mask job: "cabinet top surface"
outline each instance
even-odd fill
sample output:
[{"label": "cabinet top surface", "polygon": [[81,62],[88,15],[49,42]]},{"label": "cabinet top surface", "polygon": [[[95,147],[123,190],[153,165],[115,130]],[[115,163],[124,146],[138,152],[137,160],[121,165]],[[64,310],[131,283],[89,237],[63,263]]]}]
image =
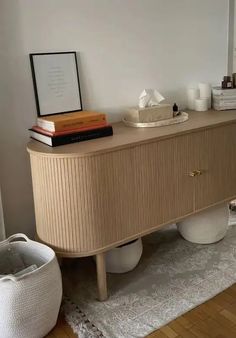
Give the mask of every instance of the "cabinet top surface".
[{"label": "cabinet top surface", "polygon": [[113,129],[114,135],[112,136],[71,144],[55,147],[51,147],[32,139],[28,144],[27,149],[30,153],[37,153],[46,156],[60,157],[75,156],[87,156],[116,150],[133,146],[140,144],[162,139],[176,136],[223,124],[236,123],[236,110],[219,111],[210,110],[206,112],[194,112],[196,111],[189,112],[189,119],[185,122],[168,126],[149,128],[135,128],[126,126],[123,122],[118,122],[113,124]]}]

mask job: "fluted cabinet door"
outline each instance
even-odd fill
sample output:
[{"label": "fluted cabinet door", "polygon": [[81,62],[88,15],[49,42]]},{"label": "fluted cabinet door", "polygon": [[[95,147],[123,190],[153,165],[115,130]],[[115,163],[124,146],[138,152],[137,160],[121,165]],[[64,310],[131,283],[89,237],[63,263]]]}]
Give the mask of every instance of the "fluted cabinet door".
[{"label": "fluted cabinet door", "polygon": [[193,188],[194,180],[186,174],[195,167],[194,146],[191,135],[185,135],[130,147],[101,154],[81,157],[73,156],[68,157],[44,155],[36,152],[30,153],[31,161],[37,232],[39,238],[53,247],[59,252],[66,254],[79,256],[93,254],[131,239],[153,231],[163,224],[184,216],[193,212]]},{"label": "fluted cabinet door", "polygon": [[200,148],[202,153],[198,154],[199,162],[197,166],[202,171],[202,175],[196,178],[195,193],[195,209],[198,210],[235,197],[236,191],[236,123],[233,124],[212,128],[196,134],[195,142],[199,144],[199,150]]}]

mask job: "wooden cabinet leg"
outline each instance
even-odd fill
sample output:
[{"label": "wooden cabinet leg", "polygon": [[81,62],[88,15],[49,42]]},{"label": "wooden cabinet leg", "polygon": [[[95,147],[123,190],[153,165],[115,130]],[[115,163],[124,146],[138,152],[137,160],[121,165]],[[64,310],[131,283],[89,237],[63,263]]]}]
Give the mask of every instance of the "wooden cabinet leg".
[{"label": "wooden cabinet leg", "polygon": [[98,294],[98,297],[100,301],[103,301],[107,299],[108,298],[107,287],[106,271],[105,262],[105,253],[101,253],[96,255],[96,259],[97,275]]}]

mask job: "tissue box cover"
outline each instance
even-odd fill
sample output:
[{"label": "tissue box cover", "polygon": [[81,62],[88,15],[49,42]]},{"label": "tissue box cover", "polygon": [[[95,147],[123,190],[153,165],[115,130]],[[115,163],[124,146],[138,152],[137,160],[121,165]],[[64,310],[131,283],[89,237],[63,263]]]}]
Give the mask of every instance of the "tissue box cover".
[{"label": "tissue box cover", "polygon": [[169,104],[159,104],[158,106],[148,107],[143,108],[135,107],[128,108],[127,113],[126,111],[125,119],[132,122],[143,122],[141,123],[149,122],[153,122],[161,120],[169,119],[173,117],[173,110],[171,105]]}]

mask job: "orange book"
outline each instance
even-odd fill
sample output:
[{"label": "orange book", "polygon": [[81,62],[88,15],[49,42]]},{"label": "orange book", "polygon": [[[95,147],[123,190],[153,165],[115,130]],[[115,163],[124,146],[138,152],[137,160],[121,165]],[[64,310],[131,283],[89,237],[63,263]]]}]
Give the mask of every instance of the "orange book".
[{"label": "orange book", "polygon": [[103,122],[101,123],[92,125],[88,127],[82,127],[74,129],[70,129],[61,131],[52,132],[42,128],[36,125],[34,126],[30,129],[28,130],[32,130],[38,132],[38,133],[50,136],[59,136],[71,134],[79,132],[92,130],[95,129],[103,128],[109,125],[105,122]]},{"label": "orange book", "polygon": [[103,113],[84,111],[80,111],[82,112],[77,112],[61,114],[57,114],[43,117],[39,117],[37,120],[37,125],[43,129],[52,132],[62,131],[80,128],[83,127],[89,127],[95,124],[104,123],[106,122],[106,115]]}]

